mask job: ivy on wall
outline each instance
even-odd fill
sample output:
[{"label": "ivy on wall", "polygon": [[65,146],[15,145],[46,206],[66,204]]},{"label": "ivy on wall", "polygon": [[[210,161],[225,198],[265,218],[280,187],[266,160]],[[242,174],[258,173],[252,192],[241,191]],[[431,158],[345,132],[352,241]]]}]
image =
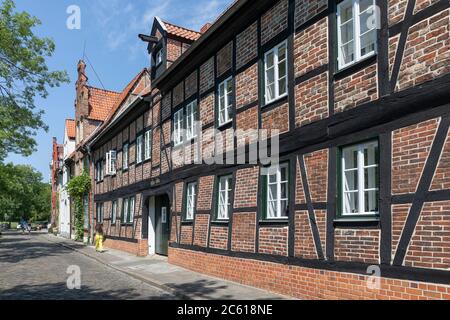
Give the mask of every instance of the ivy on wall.
[{"label": "ivy on wall", "polygon": [[82,241],[84,236],[84,215],[83,200],[84,196],[90,192],[91,188],[91,179],[87,172],[84,171],[81,175],[75,177],[70,180],[66,188],[69,195],[73,200],[74,205],[75,231],[75,237],[77,241]]}]

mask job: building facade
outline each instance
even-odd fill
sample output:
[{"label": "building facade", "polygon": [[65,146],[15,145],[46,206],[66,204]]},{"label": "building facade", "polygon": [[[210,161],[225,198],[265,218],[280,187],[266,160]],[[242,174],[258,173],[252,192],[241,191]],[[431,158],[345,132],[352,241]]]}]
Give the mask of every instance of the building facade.
[{"label": "building facade", "polygon": [[73,170],[73,166],[69,160],[70,155],[75,151],[76,128],[75,121],[71,119],[67,119],[65,123],[63,150],[62,182],[59,194],[59,234],[63,237],[71,239],[72,233],[72,225],[71,202],[70,197],[66,189],[67,185],[71,178]]},{"label": "building facade", "polygon": [[61,172],[62,168],[63,150],[63,146],[57,143],[57,138],[54,137],[52,141],[52,160],[50,165],[51,175],[50,179],[51,187],[51,212],[50,223],[53,228],[57,228],[59,221],[59,213],[60,209],[59,204],[59,194],[61,189],[62,177]]},{"label": "building facade", "polygon": [[[103,222],[108,239],[105,245],[139,255],[156,254],[168,255],[170,262],[193,270],[301,298],[367,298],[377,299],[450,298],[450,135],[449,131],[450,39],[450,5],[448,1],[381,0],[309,1],[303,0],[253,1],[239,0],[202,32],[196,32],[156,19],[150,35],[140,38],[148,42],[152,63],[150,92],[135,89],[136,98],[124,103],[108,126],[100,129],[89,143],[95,180],[93,225]],[[268,139],[271,152],[278,138],[279,164],[267,167],[265,163],[250,161],[252,147],[262,147]],[[372,271],[380,275],[378,287],[367,286]],[[234,134],[239,131],[247,133],[243,140]],[[240,164],[239,155],[248,160]],[[188,161],[200,157],[203,162]]]}]

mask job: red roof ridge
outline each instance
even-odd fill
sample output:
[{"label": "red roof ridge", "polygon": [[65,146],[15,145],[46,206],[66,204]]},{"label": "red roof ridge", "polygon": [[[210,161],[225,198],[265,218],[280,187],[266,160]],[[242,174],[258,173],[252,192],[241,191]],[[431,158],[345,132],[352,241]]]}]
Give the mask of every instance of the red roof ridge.
[{"label": "red roof ridge", "polygon": [[103,91],[109,93],[120,94],[120,92],[106,89],[96,87],[88,85],[86,85],[87,88],[96,90]]},{"label": "red roof ridge", "polygon": [[168,24],[174,27],[180,28],[188,31],[194,32],[200,34],[201,34],[200,32],[189,28],[185,27],[169,22],[165,20],[163,20],[161,21],[165,24]]}]

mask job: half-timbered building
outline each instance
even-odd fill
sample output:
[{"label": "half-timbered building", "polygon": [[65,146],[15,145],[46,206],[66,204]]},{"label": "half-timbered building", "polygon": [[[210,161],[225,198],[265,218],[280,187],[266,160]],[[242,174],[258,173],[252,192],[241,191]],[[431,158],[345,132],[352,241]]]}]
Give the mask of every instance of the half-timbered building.
[{"label": "half-timbered building", "polygon": [[[97,223],[107,220],[107,244],[140,255],[167,254],[170,262],[193,270],[301,298],[450,298],[450,8],[449,0],[277,0],[237,0],[213,23],[199,33],[155,19],[151,34],[140,38],[150,44],[152,90],[129,101],[90,145],[96,166],[95,206],[97,210]],[[233,151],[235,161],[241,152],[249,160],[251,146],[258,146],[272,134],[279,138],[279,164],[270,168],[259,162],[232,163],[216,161]],[[237,130],[249,133],[244,142],[245,148],[239,148]],[[186,158],[197,158],[199,151],[203,162],[185,162]],[[372,286],[371,274],[380,275],[378,285]]]}]

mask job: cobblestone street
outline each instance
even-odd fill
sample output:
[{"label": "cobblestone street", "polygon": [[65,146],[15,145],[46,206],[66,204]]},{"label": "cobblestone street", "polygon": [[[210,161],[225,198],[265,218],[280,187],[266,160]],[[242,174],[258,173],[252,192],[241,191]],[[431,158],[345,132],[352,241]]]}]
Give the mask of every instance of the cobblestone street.
[{"label": "cobblestone street", "polygon": [[[0,300],[11,299],[74,299],[78,300],[91,299],[105,299],[109,300],[122,299],[175,299],[172,295],[160,289],[147,284],[100,264],[81,254],[48,241],[42,234],[23,235],[18,233],[6,233],[0,240]],[[70,266],[79,266],[81,273],[81,290],[68,290],[67,285],[67,280],[70,275],[66,272]]]}]

